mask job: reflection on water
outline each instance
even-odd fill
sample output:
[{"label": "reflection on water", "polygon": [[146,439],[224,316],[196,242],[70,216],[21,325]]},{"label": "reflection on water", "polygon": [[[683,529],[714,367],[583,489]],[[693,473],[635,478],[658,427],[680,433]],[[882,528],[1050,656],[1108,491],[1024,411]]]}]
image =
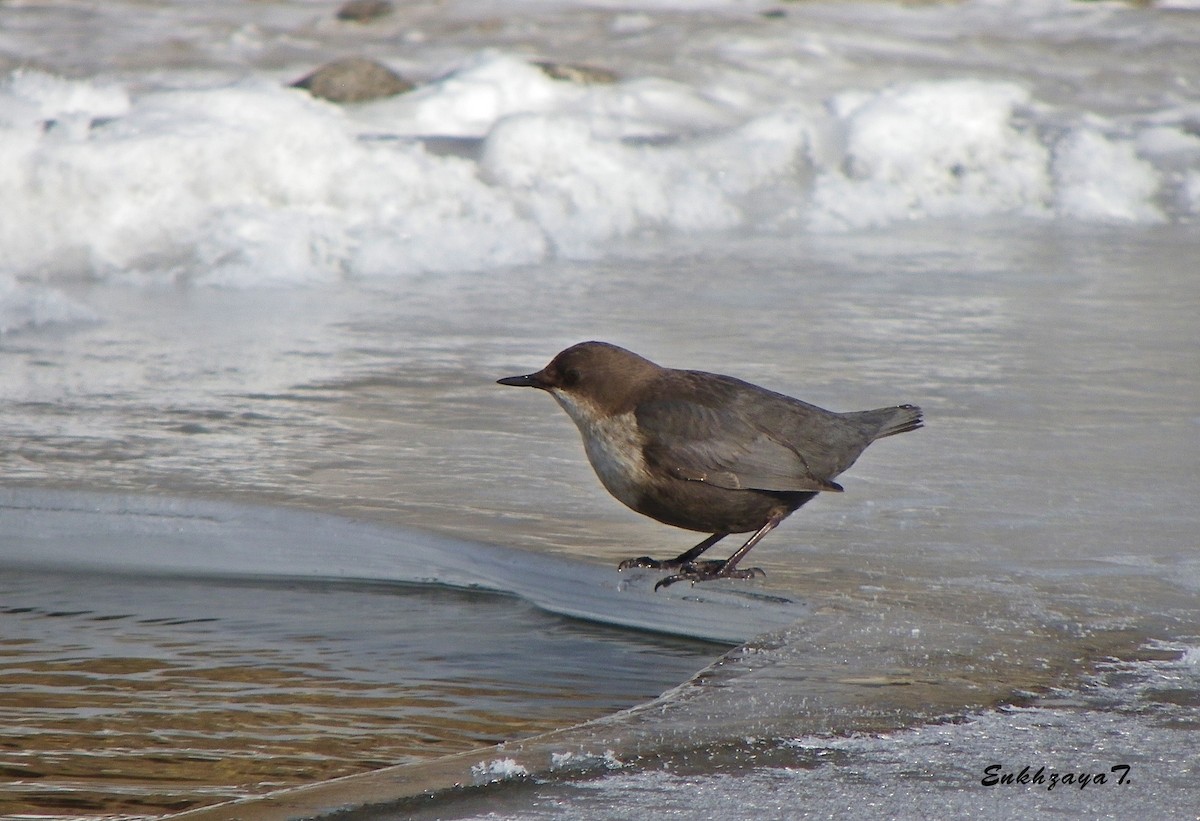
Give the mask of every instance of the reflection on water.
[{"label": "reflection on water", "polygon": [[720,651],[718,645],[632,635],[553,618],[513,598],[426,587],[308,582],[253,582],[49,573],[6,569],[0,581],[0,815],[151,815],[282,787],[483,746],[601,715],[646,699],[689,676]]}]

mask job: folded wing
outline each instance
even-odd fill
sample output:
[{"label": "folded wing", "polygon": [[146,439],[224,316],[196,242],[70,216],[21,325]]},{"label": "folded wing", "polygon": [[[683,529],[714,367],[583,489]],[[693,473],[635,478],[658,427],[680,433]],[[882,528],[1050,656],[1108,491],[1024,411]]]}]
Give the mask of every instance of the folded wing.
[{"label": "folded wing", "polygon": [[681,398],[644,402],[635,409],[639,427],[646,439],[645,452],[646,459],[681,479],[705,482],[722,488],[779,491],[842,491],[833,478],[850,466],[871,440],[870,434],[843,416],[726,376],[716,381],[704,380],[693,383],[693,390]]}]

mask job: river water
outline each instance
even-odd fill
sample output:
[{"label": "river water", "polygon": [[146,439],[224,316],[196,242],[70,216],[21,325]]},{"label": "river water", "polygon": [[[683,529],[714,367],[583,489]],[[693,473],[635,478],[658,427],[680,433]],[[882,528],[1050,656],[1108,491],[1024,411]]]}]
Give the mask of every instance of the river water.
[{"label": "river water", "polygon": [[[349,807],[368,818],[700,818],[891,817],[1195,817],[1199,803],[1200,595],[1196,464],[1200,463],[1200,56],[1200,13],[1187,3],[968,2],[960,4],[412,3],[369,25],[336,21],[328,2],[3,4],[0,19],[0,471],[0,816],[141,819],[191,809],[203,817],[279,818]],[[570,421],[546,396],[496,387],[495,378],[539,369],[559,349],[583,339],[608,339],[666,365],[726,372],[838,411],[913,401],[926,409],[926,429],[876,443],[841,480],[847,493],[815,499],[753,551],[766,579],[652,591],[654,573],[616,573],[621,558],[678,553],[696,539],[627,512],[594,479]],[[417,82],[415,92],[344,109],[285,86],[323,61],[349,53],[374,56]],[[618,82],[585,84],[549,78],[531,59],[610,68]]]}]

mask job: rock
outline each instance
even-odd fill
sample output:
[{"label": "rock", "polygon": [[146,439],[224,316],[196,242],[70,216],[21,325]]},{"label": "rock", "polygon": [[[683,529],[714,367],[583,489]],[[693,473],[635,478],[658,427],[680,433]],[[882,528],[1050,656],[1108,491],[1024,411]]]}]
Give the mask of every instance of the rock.
[{"label": "rock", "polygon": [[336,14],[337,19],[347,21],[365,23],[390,14],[394,9],[393,4],[387,0],[349,0],[339,8]]},{"label": "rock", "polygon": [[384,98],[411,90],[415,86],[379,62],[363,58],[346,58],[330,62],[292,84],[294,87],[306,89],[314,96],[339,103],[352,103]]},{"label": "rock", "polygon": [[612,84],[618,81],[619,77],[616,73],[606,69],[576,64],[561,63],[553,61],[535,61],[531,63],[541,69],[545,74],[553,79],[567,81],[582,84]]}]

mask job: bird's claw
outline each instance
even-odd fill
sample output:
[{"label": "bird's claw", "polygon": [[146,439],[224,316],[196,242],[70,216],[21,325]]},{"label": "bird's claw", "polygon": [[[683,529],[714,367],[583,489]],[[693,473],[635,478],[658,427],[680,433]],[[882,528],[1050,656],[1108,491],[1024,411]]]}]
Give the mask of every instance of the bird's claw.
[{"label": "bird's claw", "polygon": [[656,591],[681,581],[688,581],[693,585],[698,582],[720,579],[752,579],[759,576],[766,576],[765,571],[758,567],[745,569],[727,568],[725,560],[706,561],[687,563],[681,566],[680,572],[660,579],[655,585],[654,590]]},{"label": "bird's claw", "polygon": [[727,560],[706,560],[686,561],[679,558],[664,560],[659,560],[646,556],[624,560],[618,564],[618,570],[622,571],[630,569],[679,570],[687,572],[698,571],[708,573],[719,571],[725,564]]},{"label": "bird's claw", "polygon": [[679,567],[681,563],[668,560],[659,560],[646,556],[634,558],[621,561],[618,566],[619,571],[642,568],[651,569],[673,569]]},{"label": "bird's claw", "polygon": [[767,574],[760,568],[739,569],[728,566],[726,559],[684,561],[680,559],[659,560],[646,556],[621,561],[617,568],[621,571],[632,569],[677,570],[678,572],[660,579],[655,585],[654,590],[664,588],[681,581],[688,581],[693,584],[699,582],[720,579],[750,579]]}]

